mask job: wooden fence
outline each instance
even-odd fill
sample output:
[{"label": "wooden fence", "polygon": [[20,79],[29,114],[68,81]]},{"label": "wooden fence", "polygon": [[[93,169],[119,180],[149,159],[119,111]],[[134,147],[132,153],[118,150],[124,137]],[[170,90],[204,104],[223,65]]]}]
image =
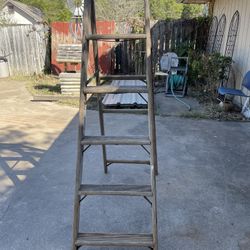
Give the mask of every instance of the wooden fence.
[{"label": "wooden fence", "polygon": [[[189,48],[205,51],[209,29],[209,23],[206,21],[202,21],[195,19],[191,20],[162,21],[156,22],[152,27],[151,31],[152,37],[152,56],[153,66],[156,67],[159,65],[159,62],[162,55],[167,52],[176,52],[180,56],[187,56],[187,52]],[[142,41],[138,42],[132,41],[126,41],[116,46],[115,53],[115,72],[123,73],[126,74],[130,73],[141,74],[145,73],[145,43]]]},{"label": "wooden fence", "polygon": [[17,74],[25,75],[38,74],[43,72],[45,68],[49,58],[49,53],[51,53],[47,50],[48,40],[48,28],[42,25],[14,25],[12,26],[0,26],[0,56],[7,56],[11,76],[12,75],[19,75]]},{"label": "wooden fence", "polygon": [[[70,31],[70,22],[53,22],[51,25],[51,69],[53,74],[58,74],[64,71],[64,64],[57,62],[58,48],[60,44],[81,44],[81,42],[76,40]],[[101,73],[106,74],[110,73],[112,68],[112,64],[111,51],[113,47],[113,43],[109,43],[102,40],[99,44],[99,53],[100,67]],[[114,21],[97,21],[97,32],[100,34],[111,34],[115,32],[115,28],[116,24]],[[92,51],[92,43],[91,45],[90,52],[89,59],[90,57],[89,68],[89,72],[91,75],[94,71],[94,57]],[[80,63],[77,65],[72,65],[68,64],[67,69],[70,71],[80,71]],[[78,58],[81,59],[81,57]]]},{"label": "wooden fence", "polygon": [[[18,74],[26,75],[42,73],[45,68],[50,66],[50,54],[52,49],[52,66],[55,64],[56,58],[55,34],[55,32],[52,32],[52,46],[50,43],[48,29],[42,25],[17,25],[13,26],[0,27],[0,56],[4,55],[8,55],[8,59],[11,75]],[[196,20],[178,20],[176,21],[158,21],[152,25],[153,64],[155,68],[159,63],[162,54],[171,51],[176,52],[179,56],[183,56],[183,52],[187,51],[187,47],[201,50],[205,50],[209,30],[208,26],[208,22]],[[141,74],[145,73],[145,43],[136,41],[125,41],[113,47],[114,44],[109,45],[103,44],[105,53],[100,53],[103,67],[103,72],[112,72],[128,74]],[[99,26],[104,28],[98,30],[99,33],[113,33],[116,26],[117,32],[130,32],[129,27],[127,23],[117,24],[108,24],[106,22]],[[68,23],[66,29],[68,33]],[[67,39],[63,42],[68,43]],[[52,24],[52,31],[54,29]]]}]

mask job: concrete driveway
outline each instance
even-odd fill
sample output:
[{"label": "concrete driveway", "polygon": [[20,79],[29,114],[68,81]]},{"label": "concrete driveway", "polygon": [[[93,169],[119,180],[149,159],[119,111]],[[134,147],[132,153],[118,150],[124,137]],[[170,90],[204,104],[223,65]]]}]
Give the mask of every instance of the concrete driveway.
[{"label": "concrete driveway", "polygon": [[[250,144],[250,123],[205,121],[201,120],[191,120],[172,117],[157,117],[158,150],[159,168],[160,174],[157,178],[159,235],[159,250],[250,250],[250,168],[248,163]],[[38,103],[30,102],[31,97],[26,91],[23,82],[0,80],[0,103],[0,250],[70,250],[76,147],[77,109],[61,106],[54,103]],[[132,198],[107,197],[101,198],[89,197],[83,202],[81,228],[86,231],[134,232],[148,232],[150,228],[150,208],[143,198]],[[101,147],[91,147],[86,154],[85,181],[89,183],[145,183],[149,181],[149,168],[140,166],[112,166],[108,175],[104,175],[101,163]],[[142,134],[147,132],[146,116],[113,115],[106,115],[107,134]],[[108,149],[108,155],[118,157],[128,155],[132,158],[143,159],[147,156],[140,148],[115,146]],[[98,134],[97,111],[88,111],[88,134]]]}]

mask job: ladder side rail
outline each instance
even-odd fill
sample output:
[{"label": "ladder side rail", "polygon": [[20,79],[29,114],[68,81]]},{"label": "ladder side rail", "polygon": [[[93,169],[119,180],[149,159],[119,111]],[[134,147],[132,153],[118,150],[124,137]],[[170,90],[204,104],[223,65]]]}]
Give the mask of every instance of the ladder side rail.
[{"label": "ladder side rail", "polygon": [[152,218],[153,240],[153,249],[158,250],[158,241],[157,218],[157,208],[156,185],[156,175],[158,171],[157,161],[156,138],[155,116],[154,111],[154,95],[153,91],[152,70],[152,47],[150,21],[150,9],[149,0],[144,0],[145,20],[145,30],[147,38],[146,41],[146,72],[148,88],[148,111],[149,109],[148,115],[149,123],[148,121],[149,130],[149,134],[151,145],[150,150],[151,172],[151,183],[153,196],[152,199]]},{"label": "ladder side rail", "polygon": [[86,36],[89,32],[90,22],[89,24],[90,16],[90,2],[87,0],[85,0],[85,6],[83,22],[84,23],[83,28],[82,53],[81,76],[80,92],[79,113],[79,117],[77,149],[77,161],[76,165],[75,188],[74,206],[73,225],[72,246],[72,250],[77,250],[76,242],[78,235],[79,231],[80,215],[80,200],[81,198],[79,194],[79,190],[81,185],[82,180],[83,164],[83,148],[81,144],[81,141],[83,137],[85,132],[86,116],[86,106],[87,96],[83,92],[84,87],[86,87],[87,81],[88,68],[89,46],[89,41],[86,40]]},{"label": "ladder side rail", "polygon": [[[93,40],[92,42],[93,44],[94,61],[95,67],[95,72],[97,72],[96,77],[96,85],[99,86],[101,85],[100,81],[99,60],[98,46],[98,42],[97,40]],[[98,107],[99,117],[100,131],[102,136],[106,135],[105,134],[104,118],[102,102],[102,98],[98,93]],[[91,24],[92,34],[97,34],[96,21],[95,4],[94,0],[91,0]],[[102,145],[103,162],[104,168],[104,172],[107,173],[108,171],[107,160],[107,156],[106,145]]]},{"label": "ladder side rail", "polygon": [[149,121],[149,132],[152,145],[152,150],[151,154],[152,160],[152,165],[154,166],[156,176],[158,173],[157,150],[156,143],[156,129],[155,122],[154,101],[153,83],[152,70],[152,43],[151,38],[150,17],[150,9],[149,0],[144,0],[145,18],[145,23],[146,43],[146,75],[148,90],[148,99]]}]

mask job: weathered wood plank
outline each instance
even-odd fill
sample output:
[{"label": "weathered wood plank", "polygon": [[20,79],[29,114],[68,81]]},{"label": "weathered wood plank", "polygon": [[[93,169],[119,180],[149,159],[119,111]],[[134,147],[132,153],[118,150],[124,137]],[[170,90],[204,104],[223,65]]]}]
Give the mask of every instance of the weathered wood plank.
[{"label": "weathered wood plank", "polygon": [[60,44],[58,45],[57,58],[57,62],[62,63],[81,63],[82,49],[82,45],[80,44]]},{"label": "weathered wood plank", "polygon": [[158,235],[157,214],[157,210],[156,187],[156,174],[158,174],[157,154],[156,143],[156,126],[155,122],[154,103],[153,81],[152,70],[152,42],[151,38],[150,19],[150,7],[149,0],[144,0],[145,18],[145,30],[147,35],[146,44],[146,70],[148,89],[148,111],[149,109],[148,116],[149,132],[149,136],[151,143],[150,153],[151,173],[151,183],[153,195],[152,200],[152,224],[153,240],[154,250],[158,250]]},{"label": "weathered wood plank", "polygon": [[120,246],[131,247],[153,247],[153,239],[151,234],[112,234],[90,233],[79,233],[76,242],[76,246],[111,246],[116,247]]},{"label": "weathered wood plank", "polygon": [[121,136],[123,137],[115,136],[85,136],[82,141],[81,140],[82,145],[123,145],[150,145],[150,141],[148,137],[144,136]]},{"label": "weathered wood plank", "polygon": [[43,25],[36,25],[37,30],[33,30],[32,25],[15,25],[13,26],[5,26],[0,28],[0,36],[3,42],[0,43],[0,51],[4,54],[9,56],[7,57],[11,75],[19,74],[22,75],[28,75],[42,73],[44,69],[46,56],[46,46],[48,41],[46,37]]},{"label": "weathered wood plank", "polygon": [[115,160],[111,159],[107,159],[107,163],[110,164],[137,164],[150,165],[150,161],[148,160],[121,160],[119,159]]},{"label": "weathered wood plank", "polygon": [[77,160],[76,164],[75,183],[74,207],[73,226],[72,241],[72,245],[71,249],[74,250],[80,249],[76,246],[76,242],[78,238],[80,221],[80,197],[78,193],[82,182],[83,162],[82,142],[81,141],[85,134],[86,120],[86,111],[87,107],[86,106],[87,96],[83,94],[82,90],[85,85],[87,81],[88,70],[89,48],[89,44],[86,40],[86,35],[90,34],[90,23],[91,5],[90,0],[84,0],[84,4],[83,27],[82,48],[83,54],[82,52],[81,75],[81,86],[79,106],[79,121],[78,128],[77,151]]},{"label": "weathered wood plank", "polygon": [[146,109],[117,109],[113,108],[115,109],[103,109],[103,112],[106,113],[126,113],[141,114],[147,114],[148,110]]},{"label": "weathered wood plank", "polygon": [[103,80],[146,80],[146,75],[103,75],[105,76],[101,76],[100,79]]},{"label": "weathered wood plank", "polygon": [[145,39],[146,37],[146,35],[144,34],[109,34],[103,35],[97,34],[87,35],[87,40],[124,40],[141,39]]},{"label": "weathered wood plank", "polygon": [[95,86],[87,87],[83,89],[84,93],[89,94],[106,94],[117,93],[115,94],[124,93],[147,93],[147,87],[145,86],[114,86],[108,85],[110,86]]}]

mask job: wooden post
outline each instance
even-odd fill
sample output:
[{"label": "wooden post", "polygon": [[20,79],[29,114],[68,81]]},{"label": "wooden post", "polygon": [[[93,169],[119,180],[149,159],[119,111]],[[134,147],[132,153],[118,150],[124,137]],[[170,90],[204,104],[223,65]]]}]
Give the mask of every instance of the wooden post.
[{"label": "wooden post", "polygon": [[156,128],[155,124],[154,103],[153,83],[152,78],[152,48],[151,39],[150,16],[150,11],[149,0],[144,0],[145,17],[145,21],[146,43],[146,54],[147,58],[146,69],[146,75],[148,87],[148,107],[149,113],[148,117],[149,129],[149,134],[151,145],[150,155],[151,155],[150,159],[151,163],[151,183],[153,195],[152,202],[152,216],[153,238],[153,242],[154,250],[158,250],[158,241],[157,218],[157,211],[156,188],[156,179],[155,175],[158,174],[157,158],[156,141]]},{"label": "wooden post", "polygon": [[90,16],[90,0],[85,0],[84,23],[84,27],[82,47],[83,51],[82,55],[81,76],[80,94],[79,113],[78,141],[77,150],[77,158],[75,184],[74,212],[73,223],[72,249],[72,250],[76,250],[79,248],[75,245],[77,238],[79,230],[80,212],[80,196],[78,191],[80,187],[82,181],[83,161],[83,149],[81,144],[81,140],[83,139],[85,131],[85,127],[86,105],[86,96],[83,92],[83,89],[86,84],[87,80],[88,65],[89,47],[89,42],[85,39],[89,32],[90,22],[89,24]]}]

